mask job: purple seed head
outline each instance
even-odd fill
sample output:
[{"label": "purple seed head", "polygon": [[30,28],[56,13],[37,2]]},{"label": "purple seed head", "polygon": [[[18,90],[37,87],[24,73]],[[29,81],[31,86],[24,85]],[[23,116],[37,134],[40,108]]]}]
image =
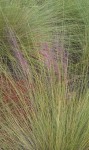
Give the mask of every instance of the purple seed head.
[{"label": "purple seed head", "polygon": [[8,41],[11,47],[11,53],[12,53],[19,63],[22,69],[25,74],[28,72],[29,68],[29,66],[26,59],[24,57],[20,49],[17,38],[13,30],[9,27],[7,29]]}]

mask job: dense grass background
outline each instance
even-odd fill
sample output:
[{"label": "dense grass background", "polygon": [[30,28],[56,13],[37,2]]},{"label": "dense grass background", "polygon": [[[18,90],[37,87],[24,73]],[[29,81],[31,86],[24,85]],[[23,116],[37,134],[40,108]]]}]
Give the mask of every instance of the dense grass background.
[{"label": "dense grass background", "polygon": [[88,42],[89,38],[88,31],[89,33],[89,15],[88,8],[89,4],[88,0],[73,0],[75,1],[67,0],[24,0],[0,0],[0,148],[4,150],[88,150],[89,148],[89,75],[89,50],[89,46]]}]

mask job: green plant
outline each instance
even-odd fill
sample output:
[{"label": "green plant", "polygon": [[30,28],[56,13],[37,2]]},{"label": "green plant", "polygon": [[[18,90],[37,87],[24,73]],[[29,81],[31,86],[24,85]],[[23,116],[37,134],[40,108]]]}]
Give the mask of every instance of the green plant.
[{"label": "green plant", "polygon": [[75,1],[67,0],[60,1],[56,0],[41,1],[35,0],[13,0],[0,0],[0,47],[1,51],[0,56],[1,57],[0,64],[0,134],[0,148],[6,150],[76,150],[89,150],[89,104],[88,73],[89,68],[88,65],[88,16],[88,8],[86,7],[89,3],[88,0],[83,1],[73,0]]}]

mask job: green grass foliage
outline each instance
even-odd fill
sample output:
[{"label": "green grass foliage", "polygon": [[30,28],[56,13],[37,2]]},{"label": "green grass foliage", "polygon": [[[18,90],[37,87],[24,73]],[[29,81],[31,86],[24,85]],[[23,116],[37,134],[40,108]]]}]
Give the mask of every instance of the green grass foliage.
[{"label": "green grass foliage", "polygon": [[[89,1],[87,0],[18,0],[0,0],[0,149],[3,150],[89,150]],[[21,87],[16,85],[21,81]],[[7,97],[9,101],[5,101]]]}]

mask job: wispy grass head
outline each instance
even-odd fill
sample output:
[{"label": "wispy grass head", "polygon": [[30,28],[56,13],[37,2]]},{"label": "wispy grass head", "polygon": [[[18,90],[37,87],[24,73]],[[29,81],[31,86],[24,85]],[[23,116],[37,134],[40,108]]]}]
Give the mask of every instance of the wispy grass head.
[{"label": "wispy grass head", "polygon": [[[86,15],[88,11],[87,7],[85,7],[89,2],[86,0],[83,2],[82,0],[78,2],[78,0],[59,1],[49,0],[50,1],[22,0],[8,0],[8,2],[4,0],[0,0],[0,47],[1,51],[0,56],[1,57],[0,62],[0,148],[4,150],[12,150],[10,149],[19,150],[89,150],[89,103],[88,74],[89,70],[88,63],[88,18]],[[80,12],[84,9],[83,13]]]}]

